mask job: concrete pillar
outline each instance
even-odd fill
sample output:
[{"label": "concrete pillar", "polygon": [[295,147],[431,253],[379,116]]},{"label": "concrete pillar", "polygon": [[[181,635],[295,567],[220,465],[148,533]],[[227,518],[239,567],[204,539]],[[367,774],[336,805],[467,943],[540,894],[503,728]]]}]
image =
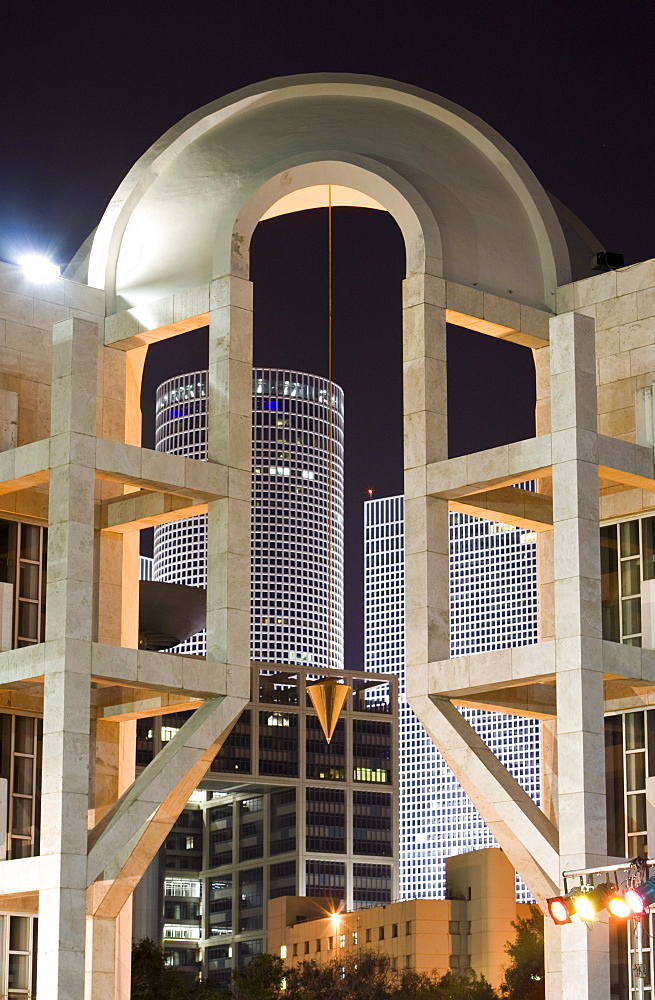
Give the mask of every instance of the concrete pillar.
[{"label": "concrete pillar", "polygon": [[208,447],[208,459],[229,466],[229,497],[208,504],[207,571],[207,659],[249,669],[250,657],[250,546],[252,395],[252,284],[243,278],[227,275],[212,282],[210,297]]},{"label": "concrete pillar", "polygon": [[49,510],[49,534],[43,736],[41,848],[43,880],[39,895],[38,1000],[80,1000],[84,992],[84,971],[88,792],[90,743],[90,685],[94,606],[93,594],[95,447],[98,341],[97,324],[72,318],[53,327],[53,348]]},{"label": "concrete pillar", "polygon": [[406,648],[408,669],[446,658],[450,656],[448,537],[448,503],[426,495],[426,464],[448,458],[446,370],[445,281],[430,274],[414,274],[403,281],[403,370],[406,546],[405,555],[406,602]]},{"label": "concrete pillar", "polygon": [[[551,407],[553,446],[553,488],[555,631],[557,650],[558,813],[560,836],[560,868],[565,870],[606,864],[606,838],[602,632],[600,593],[599,511],[596,436],[597,417],[594,324],[590,318],[570,312],[551,320]],[[561,992],[555,992],[555,982],[547,994],[566,1000],[609,1000],[609,944],[607,923],[595,922],[591,934],[580,920],[559,928],[562,966]]]}]

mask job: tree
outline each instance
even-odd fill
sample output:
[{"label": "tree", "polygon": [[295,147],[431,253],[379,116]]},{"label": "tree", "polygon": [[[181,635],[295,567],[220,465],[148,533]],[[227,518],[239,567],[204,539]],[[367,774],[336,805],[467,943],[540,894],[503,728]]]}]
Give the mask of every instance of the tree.
[{"label": "tree", "polygon": [[218,994],[211,985],[205,982],[191,982],[174,969],[166,965],[166,954],[152,939],[146,938],[134,945],[132,951],[132,977],[131,1000],[217,1000]]},{"label": "tree", "polygon": [[483,976],[479,976],[472,970],[458,972],[448,972],[438,981],[437,991],[434,995],[436,1000],[498,1000],[498,995],[489,982]]},{"label": "tree", "polygon": [[284,971],[282,958],[269,954],[263,954],[252,959],[245,969],[233,971],[232,992],[240,1000],[276,1000],[280,995],[284,978]]},{"label": "tree", "polygon": [[510,1000],[543,1000],[545,992],[544,942],[543,917],[536,906],[531,906],[531,917],[518,919],[511,925],[517,931],[515,941],[506,943],[505,950],[511,960],[511,964],[506,968],[504,981],[501,985],[501,996]]}]

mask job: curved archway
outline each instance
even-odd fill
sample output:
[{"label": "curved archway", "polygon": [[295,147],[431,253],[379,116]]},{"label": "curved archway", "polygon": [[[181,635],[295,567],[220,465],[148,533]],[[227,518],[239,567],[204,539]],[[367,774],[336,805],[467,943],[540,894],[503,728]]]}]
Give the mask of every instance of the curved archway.
[{"label": "curved archway", "polygon": [[285,195],[318,185],[332,184],[354,189],[377,202],[393,216],[401,231],[405,243],[407,275],[426,272],[441,277],[443,269],[441,236],[434,216],[418,192],[393,171],[359,157],[357,162],[349,162],[344,154],[333,159],[310,160],[275,174],[258,186],[239,212],[233,227],[230,244],[230,258],[226,259],[226,241],[217,242],[214,259],[216,274],[232,273],[244,277],[249,275],[248,254],[252,234],[256,226],[269,209]]},{"label": "curved archway", "polygon": [[447,101],[409,86],[375,78],[331,74],[285,78],[261,83],[219,100],[187,117],[153,145],[128,174],[106,211],[94,237],[89,259],[89,283],[106,288],[110,308],[124,308],[197,286],[224,272],[216,248],[258,186],[273,177],[312,161],[336,160],[365,167],[399,189],[416,192],[438,226],[441,240],[442,276],[533,307],[553,309],[556,284],[570,280],[569,256],[562,230],[546,193],[516,151],[481,120]]}]

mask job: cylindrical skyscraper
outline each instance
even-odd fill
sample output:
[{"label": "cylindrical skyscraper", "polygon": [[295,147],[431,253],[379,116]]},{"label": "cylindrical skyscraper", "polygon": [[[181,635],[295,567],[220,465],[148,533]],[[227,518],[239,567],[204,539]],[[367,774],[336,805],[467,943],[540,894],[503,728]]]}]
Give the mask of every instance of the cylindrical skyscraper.
[{"label": "cylindrical skyscraper", "polygon": [[[258,369],[253,372],[251,607],[251,656],[256,661],[327,666],[327,629],[328,557],[331,561],[331,667],[343,667],[343,392],[334,382],[331,427],[331,485],[329,481],[330,451],[329,438],[328,381],[317,376],[281,370]],[[156,450],[207,460],[206,421],[207,371],[176,376],[159,386],[156,398]],[[206,585],[206,519],[205,515],[154,528],[154,580],[199,586]],[[199,633],[176,650],[186,653],[205,653],[205,633]],[[332,518],[331,554],[328,533],[328,496],[331,492]]]}]

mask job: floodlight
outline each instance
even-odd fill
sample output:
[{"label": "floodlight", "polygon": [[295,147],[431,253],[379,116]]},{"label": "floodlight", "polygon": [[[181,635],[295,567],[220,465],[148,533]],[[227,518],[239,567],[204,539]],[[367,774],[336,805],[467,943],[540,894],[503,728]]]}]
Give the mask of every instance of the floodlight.
[{"label": "floodlight", "polygon": [[610,913],[618,918],[625,919],[633,915],[633,911],[626,897],[625,893],[621,892],[617,892],[608,899],[607,904],[607,908]]},{"label": "floodlight", "polygon": [[52,281],[60,276],[60,267],[42,255],[34,254],[29,254],[24,256],[19,260],[19,264],[23,271],[28,281],[35,283],[46,283]]},{"label": "floodlight", "polygon": [[655,902],[655,879],[650,879],[637,886],[633,886],[625,891],[624,897],[634,915],[640,915],[644,914],[647,908]]},{"label": "floodlight", "polygon": [[607,904],[608,898],[614,895],[617,889],[615,884],[608,882],[595,887],[586,886],[573,895],[573,904],[575,911],[583,920],[588,921],[592,920]]},{"label": "floodlight", "polygon": [[548,912],[555,924],[562,925],[571,922],[571,914],[573,911],[573,904],[570,896],[559,896],[546,899]]}]

